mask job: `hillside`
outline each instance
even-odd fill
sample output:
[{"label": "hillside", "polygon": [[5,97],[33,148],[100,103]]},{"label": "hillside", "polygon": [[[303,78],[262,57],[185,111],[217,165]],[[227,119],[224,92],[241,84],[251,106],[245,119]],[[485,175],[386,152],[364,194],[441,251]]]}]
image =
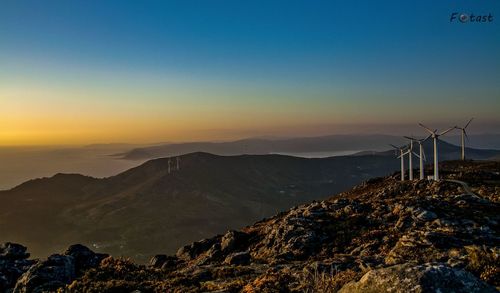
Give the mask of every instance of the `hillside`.
[{"label": "hillside", "polygon": [[308,159],[277,155],[255,156],[217,156],[205,153],[193,153],[181,157],[181,168],[168,174],[168,159],[156,159],[112,177],[99,179],[73,174],[58,174],[53,177],[31,180],[11,190],[0,192],[0,241],[13,241],[27,244],[34,256],[43,257],[62,249],[72,243],[82,243],[98,251],[131,257],[135,260],[145,262],[154,254],[161,252],[173,253],[181,245],[231,229],[239,228],[293,206],[316,199],[323,199],[334,193],[342,191],[370,177],[391,174],[398,166],[398,161],[392,158],[376,156],[338,157],[319,159]]},{"label": "hillside", "polygon": [[[139,290],[143,292],[336,292],[493,292],[497,292],[500,278],[500,162],[462,162],[454,161],[441,164],[442,175],[447,179],[439,182],[419,181],[401,182],[394,176],[373,179],[328,199],[297,206],[237,231],[231,231],[181,247],[174,256],[156,255],[148,266],[137,265],[126,260],[97,255],[79,246],[70,247],[64,254],[52,256],[50,260],[26,265],[30,270],[18,279],[16,289],[18,293],[28,289],[65,287],[72,292],[110,292]],[[22,247],[16,250],[18,259],[27,259]],[[64,259],[73,268],[70,274],[62,265]]]}]

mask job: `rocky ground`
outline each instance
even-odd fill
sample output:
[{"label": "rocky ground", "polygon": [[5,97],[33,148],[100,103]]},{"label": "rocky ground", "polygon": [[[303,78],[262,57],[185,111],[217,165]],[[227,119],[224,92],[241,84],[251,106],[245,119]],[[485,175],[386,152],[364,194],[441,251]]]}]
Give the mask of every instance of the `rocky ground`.
[{"label": "rocky ground", "polygon": [[195,242],[179,249],[175,256],[156,255],[148,266],[137,265],[127,260],[94,253],[81,245],[71,246],[65,253],[53,255],[46,260],[30,260],[25,247],[10,243],[0,246],[0,292],[178,292],[468,292],[497,292],[500,287],[500,162],[445,162],[441,168],[441,175],[448,180],[437,182],[422,181],[400,182],[397,174],[384,178],[376,178],[327,200],[299,206],[243,229]]}]

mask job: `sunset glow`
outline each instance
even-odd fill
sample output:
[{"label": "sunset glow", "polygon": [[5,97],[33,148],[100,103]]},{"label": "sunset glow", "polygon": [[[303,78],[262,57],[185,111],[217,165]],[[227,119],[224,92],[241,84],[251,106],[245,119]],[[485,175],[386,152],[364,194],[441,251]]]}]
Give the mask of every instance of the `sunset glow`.
[{"label": "sunset glow", "polygon": [[[6,1],[0,10],[0,145],[77,144],[119,142],[147,143],[167,141],[222,140],[264,135],[313,135],[362,131],[368,126],[381,125],[373,131],[384,132],[384,124],[414,125],[418,120],[441,124],[456,123],[470,116],[478,117],[475,132],[494,132],[500,125],[498,113],[500,106],[500,22],[465,26],[448,23],[450,6],[477,8],[486,1],[447,1],[437,4],[407,4],[396,2],[383,8],[386,21],[382,24],[369,20],[375,4],[367,4],[360,8],[342,6],[343,14],[335,14],[341,8],[332,2],[310,5],[295,3],[241,5],[231,1],[201,2],[195,7],[183,2],[164,4],[155,2],[138,10],[132,3],[90,1],[77,4],[58,0],[43,4],[36,1]],[[489,12],[500,14],[499,4],[494,2]]]}]

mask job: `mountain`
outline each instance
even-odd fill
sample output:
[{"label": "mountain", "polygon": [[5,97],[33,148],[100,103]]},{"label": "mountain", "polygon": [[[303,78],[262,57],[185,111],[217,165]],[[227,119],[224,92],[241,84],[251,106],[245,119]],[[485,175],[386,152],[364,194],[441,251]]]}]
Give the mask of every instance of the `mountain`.
[{"label": "mountain", "polygon": [[0,247],[0,282],[0,288],[15,288],[15,292],[55,291],[74,292],[221,292],[434,292],[498,292],[500,285],[500,163],[484,161],[449,161],[439,164],[444,179],[438,182],[422,180],[400,182],[397,175],[370,179],[351,189],[323,200],[297,206],[238,230],[232,230],[180,247],[175,254],[160,254],[153,257],[148,266],[138,265],[128,260],[95,253],[81,245],[72,245],[62,253],[53,255],[46,260],[30,260],[24,246],[8,242]]},{"label": "mountain", "polygon": [[[305,157],[326,157],[336,155],[347,155],[361,151],[382,151],[388,148],[388,144],[401,145],[407,143],[406,139],[400,136],[382,135],[331,135],[329,136],[294,138],[256,138],[240,140],[228,142],[201,142],[166,144],[144,147],[135,148],[129,151],[113,155],[114,157],[129,160],[140,160],[170,156],[174,156],[199,151],[222,155],[259,154],[284,154]],[[490,134],[482,135],[470,135],[470,141],[466,142],[468,146],[474,146],[471,150],[475,148],[488,149],[494,149],[500,147],[500,135]],[[459,136],[447,136],[442,138],[444,142],[460,145],[460,140]]]},{"label": "mountain", "polygon": [[35,256],[42,256],[76,242],[83,243],[104,252],[129,256],[140,261],[159,251],[173,252],[178,246],[232,228],[238,228],[292,206],[315,199],[320,199],[374,176],[391,173],[398,165],[398,161],[377,156],[359,157],[336,157],[320,159],[309,159],[278,155],[268,155],[218,156],[205,153],[193,153],[180,157],[180,170],[176,170],[176,160],[172,165],[172,171],[168,173],[168,158],[152,160],[115,176],[99,179],[73,174],[58,174],[52,177],[28,181],[10,190],[0,192],[0,240],[21,242],[29,245]]},{"label": "mountain", "polygon": [[[27,244],[35,256],[44,256],[55,250],[59,250],[72,243],[83,243],[101,252],[127,256],[143,262],[156,252],[162,251],[171,253],[178,247],[194,240],[243,226],[298,204],[320,199],[344,190],[372,177],[390,174],[399,168],[399,160],[394,157],[392,150],[370,155],[342,156],[326,158],[303,158],[280,155],[257,155],[219,156],[200,152],[180,156],[180,170],[176,170],[176,157],[171,160],[171,174],[168,173],[168,158],[152,160],[115,176],[100,179],[74,174],[58,174],[53,177],[31,180],[7,191],[0,191],[0,241],[15,241]],[[441,159],[458,158],[460,148],[440,141]],[[496,151],[470,149],[466,154],[475,159],[484,159],[500,153]]]},{"label": "mountain", "polygon": [[386,135],[332,135],[330,136],[295,138],[283,138],[269,139],[257,138],[240,140],[228,142],[200,142],[169,144],[140,148],[136,148],[124,153],[117,154],[114,156],[129,160],[149,159],[153,158],[178,155],[188,153],[201,151],[221,155],[262,154],[271,154],[276,153],[301,155],[307,157],[307,154],[318,153],[323,153],[354,152],[364,150],[375,150],[379,151],[387,148],[388,143],[397,144],[401,144],[405,142],[405,138]]},{"label": "mountain", "polygon": [[[498,149],[500,145],[500,134],[488,133],[482,134],[469,134],[465,144],[473,148],[486,149]],[[448,135],[442,138],[452,144],[461,145],[461,135]]]},{"label": "mountain", "polygon": [[[438,140],[439,161],[455,160],[461,157],[461,147],[456,145],[451,144],[445,141]],[[466,159],[483,160],[490,160],[494,158],[500,154],[500,151],[495,149],[477,149],[466,147],[465,149]],[[428,139],[423,143],[424,149],[424,154],[429,163],[433,160],[433,156],[434,148],[432,139]],[[371,155],[394,156],[395,154],[394,150],[389,151],[383,151],[379,152],[373,151],[365,151],[353,154],[354,156],[361,155]],[[414,153],[419,154],[419,145],[415,141],[413,148]],[[418,160],[415,156],[416,162]]]}]

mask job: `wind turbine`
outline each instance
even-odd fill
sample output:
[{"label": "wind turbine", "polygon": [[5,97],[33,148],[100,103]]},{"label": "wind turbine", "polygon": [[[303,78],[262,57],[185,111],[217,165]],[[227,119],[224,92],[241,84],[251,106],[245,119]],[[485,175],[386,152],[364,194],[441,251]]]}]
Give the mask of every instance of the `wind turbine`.
[{"label": "wind turbine", "polygon": [[171,170],[171,159],[169,156],[168,161],[168,174],[170,174]]},{"label": "wind turbine", "polygon": [[462,146],[461,153],[461,160],[465,160],[465,139],[466,137],[468,141],[469,139],[467,135],[466,130],[466,129],[471,122],[474,118],[471,118],[466,124],[464,127],[460,127],[456,126],[454,128],[461,130],[461,148]]},{"label": "wind turbine", "polygon": [[178,171],[179,169],[180,171],[180,157],[177,157],[176,159],[177,167],[176,165]]},{"label": "wind turbine", "polygon": [[425,141],[430,137],[430,135],[425,138],[421,139],[413,138],[415,137],[403,136],[406,138],[416,142],[419,144],[419,155],[415,154],[419,159],[419,165],[420,169],[419,178],[420,180],[424,179],[424,163],[422,162],[426,161],[425,152],[424,153],[423,142]]},{"label": "wind turbine", "polygon": [[439,179],[438,160],[438,148],[437,143],[439,136],[443,135],[454,129],[454,127],[452,127],[440,133],[438,133],[436,128],[434,131],[433,131],[427,127],[420,123],[418,124],[431,134],[429,136],[433,138],[434,152],[434,175],[433,179],[436,181],[440,180]]},{"label": "wind turbine", "polygon": [[[405,146],[398,147],[392,144],[389,145],[396,149],[396,156],[401,159],[401,181],[404,181],[405,179],[405,175],[404,158],[404,154],[405,156],[407,152],[405,152]],[[397,156],[397,151],[401,152],[399,156]]]},{"label": "wind turbine", "polygon": [[414,139],[410,138],[405,136],[405,138],[409,138],[410,140],[410,142],[408,150],[405,154],[408,154],[409,156],[409,180],[413,180],[413,171],[412,158],[412,154],[413,154],[417,155],[413,152],[413,143]]}]

